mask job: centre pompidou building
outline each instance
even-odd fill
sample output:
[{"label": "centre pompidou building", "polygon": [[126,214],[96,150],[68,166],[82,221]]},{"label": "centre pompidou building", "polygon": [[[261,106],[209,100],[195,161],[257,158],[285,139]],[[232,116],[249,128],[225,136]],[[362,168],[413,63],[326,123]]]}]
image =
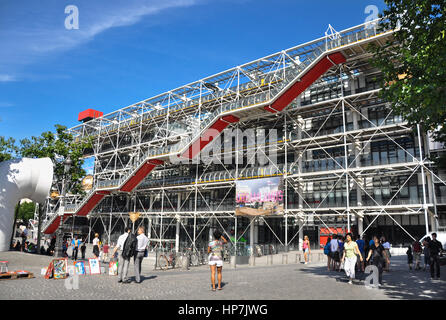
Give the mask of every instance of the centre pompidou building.
[{"label": "centre pompidou building", "polygon": [[[104,242],[115,242],[125,225],[133,225],[128,214],[136,211],[140,214],[133,226],[144,225],[153,244],[176,248],[205,246],[211,230],[218,228],[226,233],[233,243],[246,240],[255,244],[274,244],[279,248],[297,248],[305,233],[317,247],[322,236],[332,232],[349,230],[367,236],[380,232],[397,243],[407,243],[431,230],[440,230],[445,223],[446,184],[445,173],[437,170],[429,159],[444,148],[430,142],[429,137],[393,113],[388,102],[380,98],[382,74],[370,62],[369,44],[380,46],[393,38],[394,30],[384,30],[376,21],[337,32],[330,27],[323,37],[227,70],[98,117],[92,114],[91,119],[68,130],[77,139],[92,138],[93,148],[85,151],[85,158],[94,158],[93,188],[85,195],[67,195],[65,203],[49,200],[43,232],[50,235],[57,230],[61,218],[68,227],[87,217],[88,233],[99,232]],[[235,214],[236,185],[240,180],[283,177],[283,214],[248,217]]]}]

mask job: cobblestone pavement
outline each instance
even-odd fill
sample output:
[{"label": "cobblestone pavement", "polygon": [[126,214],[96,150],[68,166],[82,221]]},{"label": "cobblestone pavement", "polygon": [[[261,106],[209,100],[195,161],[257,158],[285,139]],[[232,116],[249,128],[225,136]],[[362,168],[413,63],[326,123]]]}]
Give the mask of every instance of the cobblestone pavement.
[{"label": "cobblestone pavement", "polygon": [[[149,260],[145,259],[142,272],[143,283],[117,284],[117,276],[101,275],[93,275],[79,276],[78,290],[67,290],[65,280],[46,280],[40,273],[40,268],[48,266],[51,257],[15,252],[1,252],[0,260],[9,260],[9,270],[25,269],[35,273],[36,278],[0,281],[0,299],[96,299],[100,300],[119,299],[192,299],[196,300],[209,299],[324,299],[446,299],[446,268],[442,267],[442,280],[433,282],[429,281],[429,273],[422,271],[409,271],[405,262],[406,257],[392,257],[392,272],[384,274],[384,287],[380,289],[370,289],[365,287],[362,281],[358,280],[352,286],[347,283],[343,272],[328,272],[324,263],[299,264],[293,263],[283,265],[261,266],[252,267],[245,265],[232,269],[226,263],[223,269],[223,290],[214,292],[210,291],[210,272],[207,266],[194,267],[189,270],[170,270],[166,271],[154,270]],[[133,280],[133,262],[130,263],[129,276]]]}]

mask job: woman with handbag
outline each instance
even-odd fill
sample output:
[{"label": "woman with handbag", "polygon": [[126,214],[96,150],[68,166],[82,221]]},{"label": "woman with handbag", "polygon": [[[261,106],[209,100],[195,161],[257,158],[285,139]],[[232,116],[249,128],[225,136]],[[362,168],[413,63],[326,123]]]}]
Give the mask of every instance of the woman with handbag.
[{"label": "woman with handbag", "polygon": [[372,256],[372,264],[378,268],[379,276],[379,284],[382,285],[382,277],[383,269],[385,262],[390,263],[389,259],[384,248],[380,242],[379,238],[377,236],[373,236],[374,244],[370,247],[367,259],[365,260],[369,261]]},{"label": "woman with handbag", "polygon": [[216,230],[213,234],[214,240],[209,243],[208,247],[209,259],[209,263],[211,271],[211,285],[212,291],[216,291],[215,284],[215,274],[217,270],[218,290],[222,290],[221,284],[222,278],[223,254],[223,245],[227,243],[227,240],[225,239],[220,231]]}]

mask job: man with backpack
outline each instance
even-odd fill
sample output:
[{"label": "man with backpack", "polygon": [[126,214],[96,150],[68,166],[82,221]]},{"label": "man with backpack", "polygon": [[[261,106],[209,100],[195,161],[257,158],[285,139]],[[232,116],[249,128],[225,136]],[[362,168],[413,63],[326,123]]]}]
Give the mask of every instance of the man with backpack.
[{"label": "man with backpack", "polygon": [[124,233],[118,239],[116,247],[114,248],[113,257],[119,249],[118,262],[118,283],[130,283],[130,281],[127,277],[130,262],[130,258],[134,256],[136,251],[137,237],[131,232],[131,228],[127,227]]}]

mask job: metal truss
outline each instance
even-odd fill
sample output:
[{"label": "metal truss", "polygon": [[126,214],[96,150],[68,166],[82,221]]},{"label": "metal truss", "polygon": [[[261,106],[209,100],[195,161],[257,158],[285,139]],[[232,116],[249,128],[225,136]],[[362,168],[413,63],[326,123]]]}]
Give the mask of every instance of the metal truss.
[{"label": "metal truss", "polygon": [[[196,249],[204,233],[218,226],[228,235],[228,230],[234,230],[236,242],[254,226],[263,225],[281,245],[288,246],[296,239],[301,242],[304,226],[344,224],[350,230],[354,225],[358,234],[364,234],[382,216],[388,217],[410,237],[414,237],[403,225],[399,217],[422,216],[428,231],[428,219],[434,229],[436,216],[435,183],[446,184],[428,159],[429,149],[428,138],[419,130],[414,135],[414,129],[391,111],[388,104],[379,97],[379,71],[370,65],[367,45],[372,42],[381,45],[392,36],[393,30],[380,30],[377,26],[364,24],[339,32],[329,29],[326,36],[225,71],[137,103],[69,129],[76,138],[94,137],[94,147],[84,155],[95,158],[93,190],[86,196],[68,196],[65,208],[59,209],[59,203],[48,203],[47,225],[51,225],[62,209],[65,215],[74,214],[103,189],[102,202],[91,207],[88,216],[92,222],[91,228],[101,226],[110,242],[115,228],[123,223],[128,224],[128,212],[141,211],[141,217],[135,225],[147,225],[149,236],[161,246],[168,240],[174,241],[178,251],[180,241]],[[283,216],[250,219],[235,216],[234,205],[235,184],[239,180],[283,175],[285,188],[285,212]],[[234,144],[240,148],[225,150],[223,141],[216,139],[197,151],[208,150],[219,159],[233,159],[232,165],[222,162],[207,163],[194,155],[193,146],[219,121],[230,115],[238,120],[226,123],[225,128],[244,130],[278,130],[277,138],[267,135],[266,144],[260,145],[254,139],[246,141],[237,133]],[[325,57],[334,52],[340,52],[347,59],[342,64],[335,63],[278,113],[277,103]],[[127,193],[121,188],[148,163],[155,160],[152,170]],[[259,152],[270,161],[267,166],[249,160]],[[191,154],[195,161],[171,163],[172,157],[188,158]],[[277,153],[277,161],[271,161],[267,151]],[[418,196],[407,195],[407,190],[413,191],[415,181]],[[389,156],[385,160],[379,150],[383,145]],[[368,226],[363,230],[363,219],[370,219]],[[283,230],[273,226],[283,220]]]}]

